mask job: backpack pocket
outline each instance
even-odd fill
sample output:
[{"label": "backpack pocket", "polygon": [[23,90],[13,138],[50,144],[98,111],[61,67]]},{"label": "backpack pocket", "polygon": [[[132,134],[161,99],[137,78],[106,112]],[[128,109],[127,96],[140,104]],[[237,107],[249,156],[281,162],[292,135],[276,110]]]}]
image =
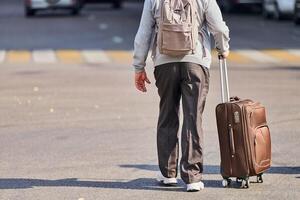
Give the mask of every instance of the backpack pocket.
[{"label": "backpack pocket", "polygon": [[174,25],[170,24],[165,24],[167,25],[164,25],[161,31],[161,47],[162,53],[169,52],[169,54],[175,55],[186,54],[192,50],[193,50],[192,26],[190,25],[177,25],[179,24]]}]

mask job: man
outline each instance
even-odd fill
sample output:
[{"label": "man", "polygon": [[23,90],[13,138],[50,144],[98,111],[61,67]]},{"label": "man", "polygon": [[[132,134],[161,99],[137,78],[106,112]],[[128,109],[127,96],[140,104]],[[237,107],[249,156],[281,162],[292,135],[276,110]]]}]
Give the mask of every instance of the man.
[{"label": "man", "polygon": [[[180,163],[180,171],[181,177],[187,185],[187,191],[198,191],[204,188],[204,184],[201,182],[203,169],[203,142],[202,115],[209,87],[209,69],[211,62],[210,32],[214,37],[218,53],[225,58],[229,55],[229,32],[228,28],[224,22],[219,8],[215,0],[194,0],[197,12],[198,30],[198,36],[195,51],[187,55],[173,56],[163,54],[158,48],[157,37],[158,32],[157,29],[161,13],[161,3],[166,0],[145,0],[143,11],[139,28],[135,39],[134,50],[135,84],[137,89],[143,92],[147,92],[145,83],[151,84],[145,70],[146,61],[149,49],[152,48],[152,57],[155,67],[154,74],[160,98],[160,109],[157,130],[157,146],[160,172],[157,180],[166,185],[172,185],[177,183],[178,149],[179,110],[180,100],[182,97],[183,115],[183,122],[181,139],[182,157]],[[171,2],[176,0],[169,0],[167,1]]]}]

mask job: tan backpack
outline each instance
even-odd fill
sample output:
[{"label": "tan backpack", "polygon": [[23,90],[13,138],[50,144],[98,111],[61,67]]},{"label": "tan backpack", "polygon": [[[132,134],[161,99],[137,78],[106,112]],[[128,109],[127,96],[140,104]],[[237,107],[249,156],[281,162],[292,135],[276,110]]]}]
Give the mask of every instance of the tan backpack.
[{"label": "tan backpack", "polygon": [[196,45],[198,38],[198,33],[197,10],[197,6],[196,0],[161,0],[160,11],[160,15],[158,25],[157,42],[158,48],[160,53],[171,56],[182,56],[195,53]]}]

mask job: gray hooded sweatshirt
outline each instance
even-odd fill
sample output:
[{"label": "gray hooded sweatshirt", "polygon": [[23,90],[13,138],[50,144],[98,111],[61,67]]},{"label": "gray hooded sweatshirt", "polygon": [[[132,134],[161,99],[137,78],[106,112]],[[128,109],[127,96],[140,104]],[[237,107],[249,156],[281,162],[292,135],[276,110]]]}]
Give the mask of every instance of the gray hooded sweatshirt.
[{"label": "gray hooded sweatshirt", "polygon": [[152,51],[152,59],[154,63],[154,66],[175,62],[189,62],[198,64],[205,67],[209,68],[211,64],[211,48],[210,33],[213,35],[218,53],[222,53],[229,50],[229,30],[222,18],[222,15],[216,0],[196,0],[198,5],[198,21],[200,25],[199,28],[199,35],[195,52],[196,53],[178,57],[173,57],[159,53],[155,40],[156,30],[156,25],[159,19],[160,10],[159,7],[161,0],[145,0],[144,6],[139,28],[135,38],[134,45],[133,65],[136,72],[143,71],[146,65],[146,61],[150,48]]}]

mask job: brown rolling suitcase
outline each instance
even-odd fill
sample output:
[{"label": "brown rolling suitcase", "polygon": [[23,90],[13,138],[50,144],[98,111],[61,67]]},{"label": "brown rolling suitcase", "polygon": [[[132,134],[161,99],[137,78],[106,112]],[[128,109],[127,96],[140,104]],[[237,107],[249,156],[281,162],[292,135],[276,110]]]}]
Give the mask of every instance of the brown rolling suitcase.
[{"label": "brown rolling suitcase", "polygon": [[249,176],[257,176],[257,182],[263,183],[262,174],[271,166],[271,143],[270,132],[266,120],[265,107],[260,103],[247,99],[243,100],[237,97],[229,97],[229,91],[226,59],[219,57],[221,84],[222,102],[216,108],[216,115],[218,132],[221,158],[221,174],[223,178],[222,186],[226,187],[230,185],[231,181],[230,177],[236,177],[237,182],[241,182],[241,188],[249,188]]}]

